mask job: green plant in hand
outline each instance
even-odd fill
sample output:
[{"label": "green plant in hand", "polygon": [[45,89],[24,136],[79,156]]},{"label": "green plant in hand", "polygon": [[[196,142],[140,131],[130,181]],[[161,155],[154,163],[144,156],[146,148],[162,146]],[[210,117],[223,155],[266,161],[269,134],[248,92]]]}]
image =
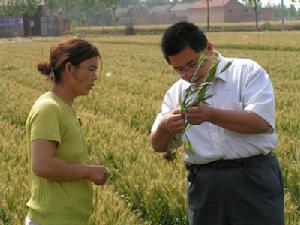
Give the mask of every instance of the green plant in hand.
[{"label": "green plant in hand", "polygon": [[[169,148],[164,156],[165,160],[172,161],[176,158],[176,151],[182,144],[182,137],[184,136],[186,140],[184,144],[185,150],[193,153],[194,151],[190,141],[186,132],[186,131],[193,126],[187,122],[186,116],[190,107],[195,107],[205,103],[207,99],[211,98],[214,95],[207,95],[206,93],[208,89],[213,83],[216,76],[216,71],[219,64],[218,60],[214,61],[211,66],[207,75],[204,80],[201,84],[197,84],[196,82],[198,78],[198,73],[202,66],[206,63],[208,59],[206,55],[202,55],[199,59],[191,80],[191,84],[186,91],[182,102],[180,102],[180,112],[184,115],[185,119],[185,128],[178,134],[172,137],[173,138],[171,144],[170,148]],[[223,67],[220,73],[222,73],[232,64],[232,60]]]}]

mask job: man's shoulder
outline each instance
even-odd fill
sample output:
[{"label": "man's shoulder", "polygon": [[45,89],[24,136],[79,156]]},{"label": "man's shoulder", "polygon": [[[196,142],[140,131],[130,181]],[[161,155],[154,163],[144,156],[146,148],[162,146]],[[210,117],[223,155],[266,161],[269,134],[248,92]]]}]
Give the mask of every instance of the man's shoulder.
[{"label": "man's shoulder", "polygon": [[229,81],[233,84],[237,83],[242,84],[251,80],[256,77],[267,77],[267,75],[265,71],[258,63],[253,60],[245,58],[224,58],[224,64],[231,61],[233,62],[227,70],[227,81]]},{"label": "man's shoulder", "polygon": [[250,59],[244,58],[225,58],[227,62],[228,61],[232,61],[232,66],[238,68],[240,67],[246,69],[250,69],[254,70],[256,69],[260,69],[261,67],[258,63]]}]

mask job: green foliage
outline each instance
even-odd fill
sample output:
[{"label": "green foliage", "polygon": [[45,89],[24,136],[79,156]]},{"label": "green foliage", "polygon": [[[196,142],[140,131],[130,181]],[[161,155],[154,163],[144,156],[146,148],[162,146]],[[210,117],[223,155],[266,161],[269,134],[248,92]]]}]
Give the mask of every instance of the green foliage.
[{"label": "green foliage", "polygon": [[[166,163],[158,154],[154,153],[149,142],[149,130],[158,111],[165,92],[177,78],[170,67],[164,63],[159,47],[161,35],[141,36],[122,36],[86,37],[100,49],[103,62],[103,71],[90,95],[76,102],[76,112],[82,118],[84,132],[91,154],[89,162],[104,165],[110,170],[109,184],[102,187],[95,186],[94,211],[89,225],[114,225],[187,224],[186,172],[181,163],[183,151],[179,152],[178,160],[171,164]],[[36,64],[49,56],[49,46],[59,39],[34,39],[29,42],[0,43],[0,154],[0,223],[3,223],[3,216],[12,225],[22,225],[28,209],[25,204],[30,195],[30,182],[25,134],[25,121],[31,106],[38,96],[49,89],[51,85],[36,71]],[[272,80],[276,97],[276,128],[279,138],[279,144],[275,151],[282,167],[285,190],[285,225],[300,224],[300,190],[299,163],[300,129],[299,106],[300,70],[299,57],[300,47],[300,32],[280,32],[220,33],[208,33],[209,40],[226,56],[233,57],[251,58],[263,66]]]},{"label": "green foliage", "polygon": [[261,30],[264,31],[271,31],[272,29],[272,24],[270,22],[266,22],[261,26]]},{"label": "green foliage", "polygon": [[35,14],[39,0],[26,0],[22,1],[8,0],[7,1],[3,0],[1,1],[3,5],[0,8],[0,15],[11,17],[22,16],[24,15],[31,16]]},{"label": "green foliage", "polygon": [[289,8],[289,18],[293,18],[297,16],[297,9],[296,8],[292,3]]},{"label": "green foliage", "polygon": [[246,6],[253,7],[256,5],[258,8],[261,8],[261,4],[260,0],[242,0]]},{"label": "green foliage", "polygon": [[282,13],[283,14],[285,18],[289,19],[293,19],[294,17],[298,16],[300,11],[299,10],[297,11],[296,7],[292,4],[291,3],[289,7],[284,6],[283,9],[281,5],[282,4],[274,4],[269,6],[272,8],[273,14],[275,18],[280,19],[282,17]]},{"label": "green foliage", "polygon": [[[191,85],[187,89],[183,97],[183,101],[180,104],[180,108],[182,115],[186,116],[190,107],[196,107],[206,102],[206,100],[212,97],[214,95],[207,95],[206,93],[208,89],[212,84],[214,80],[216,75],[216,71],[220,61],[209,59],[212,60],[212,64],[203,82],[200,84],[195,83],[197,80],[199,71],[203,65],[207,62],[208,58],[206,55],[202,55],[199,59],[191,80]],[[182,142],[181,141],[183,136],[186,137],[185,150],[191,153],[195,152],[186,132],[193,126],[188,123],[185,118],[186,123],[185,124],[185,129],[181,132],[173,137],[171,148],[167,152],[165,156],[165,160],[171,161],[176,158],[176,151],[180,146]],[[230,61],[221,69],[220,73],[223,73],[233,63]]]}]

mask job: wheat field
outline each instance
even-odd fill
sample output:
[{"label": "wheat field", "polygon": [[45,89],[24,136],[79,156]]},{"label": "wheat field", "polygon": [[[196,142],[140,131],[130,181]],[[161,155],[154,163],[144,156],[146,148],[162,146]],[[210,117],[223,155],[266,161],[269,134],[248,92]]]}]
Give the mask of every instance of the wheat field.
[{"label": "wheat field", "polygon": [[[186,173],[182,161],[182,155],[179,155],[175,163],[166,163],[160,154],[154,152],[151,148],[149,140],[149,132],[166,90],[178,78],[164,61],[159,47],[160,35],[150,36],[120,36],[84,37],[98,47],[102,56],[103,68],[95,87],[88,97],[81,97],[76,103],[75,108],[83,123],[83,128],[88,145],[91,151],[90,162],[105,165],[110,171],[109,183],[103,187],[95,186],[94,211],[90,223],[96,225],[187,225]],[[27,212],[26,203],[30,195],[29,171],[25,135],[25,123],[28,112],[36,98],[51,87],[51,83],[38,73],[36,67],[38,62],[48,59],[50,45],[68,37],[59,38],[36,38],[20,41],[8,40],[0,42],[0,204],[0,225],[22,225]],[[300,32],[254,33],[209,33],[208,38],[224,56],[233,57],[250,58],[262,65],[269,74],[273,83],[276,97],[276,128],[279,138],[279,145],[275,151],[283,171],[285,190],[285,224],[290,225],[300,225],[300,70]]]}]

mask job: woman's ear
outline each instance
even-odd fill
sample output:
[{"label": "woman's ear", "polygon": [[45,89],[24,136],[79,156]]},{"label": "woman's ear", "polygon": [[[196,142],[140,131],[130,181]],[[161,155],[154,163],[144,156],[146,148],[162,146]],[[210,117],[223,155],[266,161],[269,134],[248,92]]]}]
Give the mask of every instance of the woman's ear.
[{"label": "woman's ear", "polygon": [[74,69],[75,69],[74,64],[73,66],[71,62],[67,62],[65,65],[65,72],[72,73],[73,73]]}]

